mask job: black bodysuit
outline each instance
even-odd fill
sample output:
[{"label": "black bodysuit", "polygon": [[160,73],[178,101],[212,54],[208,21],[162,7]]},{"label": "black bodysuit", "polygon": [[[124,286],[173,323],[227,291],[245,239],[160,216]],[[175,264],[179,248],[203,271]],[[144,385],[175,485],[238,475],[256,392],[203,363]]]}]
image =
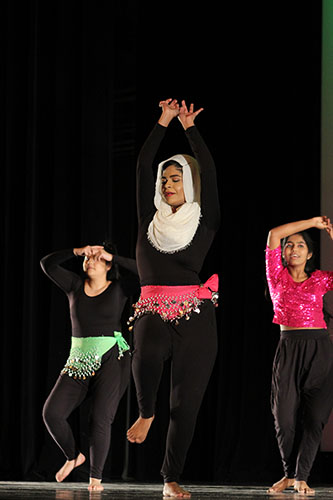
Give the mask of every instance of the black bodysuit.
[{"label": "black bodysuit", "polygon": [[[84,290],[84,282],[79,275],[66,269],[60,265],[73,257],[73,250],[69,249],[55,252],[41,259],[41,266],[46,275],[60,288],[66,293],[69,301],[72,332],[72,337],[86,337],[113,336],[114,331],[121,331],[121,315],[129,295],[131,295],[135,289],[133,280],[127,279],[114,280],[105,291],[95,297],[87,296]],[[137,275],[135,260],[115,255],[113,262]]]},{"label": "black bodysuit", "polygon": [[166,128],[157,124],[146,141],[139,155],[137,169],[137,200],[138,220],[139,224],[136,254],[136,258],[141,286],[150,285],[191,285],[200,283],[199,273],[201,269],[206,255],[212,243],[220,222],[220,214],[215,166],[214,161],[206,145],[196,127],[192,127],[186,130],[186,135],[192,150],[200,166],[201,188],[201,218],[199,226],[191,244],[184,250],[170,254],[160,252],[151,245],[147,238],[147,230],[156,210],[154,205],[155,183],[152,165],[157,152],[166,132]]},{"label": "black bodysuit", "polygon": [[[215,310],[211,300],[204,300],[199,314],[193,313],[188,321],[184,318],[180,319],[178,324],[163,321],[158,314],[145,314],[136,321],[134,328],[134,349],[132,367],[136,388],[140,415],[144,418],[148,418],[155,414],[156,396],[165,360],[171,357],[170,423],[167,437],[165,457],[161,472],[165,482],[178,482],[192,438],[199,409],[216,358],[217,344]],[[155,182],[153,172],[153,164],[156,154],[167,129],[157,123],[143,146],[138,159],[137,172],[137,207],[139,224],[136,257],[141,286],[152,285],[196,285],[201,283],[199,273],[219,225],[220,215],[215,167],[211,154],[196,127],[187,128],[186,135],[194,155],[199,164],[201,173],[201,220],[190,246],[171,254],[161,252],[152,246],[147,237],[147,230],[156,210],[153,202],[155,191]]]},{"label": "black bodysuit", "polygon": [[[118,356],[118,349],[115,347],[108,350],[102,357],[102,364],[93,376],[82,379],[76,379],[66,374],[61,374],[46,401],[43,410],[43,418],[46,426],[51,435],[63,452],[68,461],[78,457],[79,451],[70,426],[67,420],[71,413],[84,401],[88,394],[91,396],[91,409],[89,423],[90,477],[101,479],[104,466],[110,445],[111,425],[115,416],[119,402],[129,382],[130,370],[130,359],[128,351],[119,361]],[[115,331],[121,331],[121,317],[128,296],[133,294],[138,287],[137,277],[133,275],[128,277],[112,281],[106,290],[94,297],[87,296],[84,291],[84,280],[78,275],[64,268],[61,264],[75,257],[72,249],[55,252],[45,257],[41,261],[42,269],[51,280],[65,292],[69,300],[73,337],[90,337],[113,336]],[[113,256],[113,263],[123,267],[137,274],[135,260],[117,256]]]}]

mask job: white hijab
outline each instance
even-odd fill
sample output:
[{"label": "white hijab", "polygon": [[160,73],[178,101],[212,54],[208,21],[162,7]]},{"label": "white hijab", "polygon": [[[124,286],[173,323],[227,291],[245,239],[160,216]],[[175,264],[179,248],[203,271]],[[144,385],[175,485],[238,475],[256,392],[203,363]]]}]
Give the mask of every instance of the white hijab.
[{"label": "white hijab", "polygon": [[[152,220],[149,225],[147,234],[149,242],[158,250],[165,253],[174,253],[184,249],[190,245],[197,230],[200,220],[201,215],[200,202],[200,179],[199,166],[196,160],[190,156],[186,155],[175,155],[159,164],[158,167],[155,191],[154,203],[157,210]],[[185,197],[185,203],[175,212],[172,211],[172,207],[165,202],[162,193],[162,168],[165,163],[170,160],[175,161],[182,166],[183,174],[183,185]]]}]

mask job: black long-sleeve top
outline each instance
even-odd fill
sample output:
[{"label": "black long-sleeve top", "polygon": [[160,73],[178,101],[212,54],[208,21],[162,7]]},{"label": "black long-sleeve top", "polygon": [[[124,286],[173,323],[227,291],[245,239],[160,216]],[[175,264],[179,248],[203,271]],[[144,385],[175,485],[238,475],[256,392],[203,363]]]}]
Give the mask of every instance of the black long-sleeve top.
[{"label": "black long-sleeve top", "polygon": [[[84,280],[77,274],[64,268],[61,264],[74,257],[73,249],[67,249],[49,254],[41,259],[40,263],[43,270],[48,277],[60,288],[66,293],[69,303],[73,337],[87,337],[112,336],[115,331],[121,331],[121,316],[128,297],[135,291],[135,285],[132,280],[122,278],[112,281],[106,290],[96,296],[92,297],[87,295],[84,290]],[[137,275],[136,260],[113,255],[113,262]]]},{"label": "black long-sleeve top", "polygon": [[157,123],[142,147],[137,161],[137,201],[138,223],[138,235],[136,251],[136,258],[141,286],[150,285],[191,285],[200,283],[199,273],[201,269],[206,255],[212,243],[220,222],[220,213],[215,165],[212,156],[199,132],[195,126],[188,128],[185,133],[193,153],[200,166],[201,178],[201,216],[200,223],[191,244],[184,249],[171,254],[160,252],[151,245],[147,237],[147,230],[156,210],[154,205],[155,183],[153,171],[153,162],[167,129]]}]

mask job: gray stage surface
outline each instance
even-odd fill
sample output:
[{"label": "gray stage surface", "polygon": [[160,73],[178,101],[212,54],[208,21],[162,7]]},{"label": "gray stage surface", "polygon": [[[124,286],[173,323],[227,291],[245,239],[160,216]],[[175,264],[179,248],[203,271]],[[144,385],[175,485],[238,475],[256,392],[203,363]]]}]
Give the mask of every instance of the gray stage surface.
[{"label": "gray stage surface", "polygon": [[[104,483],[104,491],[91,493],[87,492],[87,483],[72,483],[68,482],[60,484],[51,482],[0,482],[0,500],[6,499],[19,500],[23,499],[38,500],[84,500],[88,499],[95,500],[99,499],[103,500],[108,498],[114,500],[134,500],[134,498],[146,500],[162,500],[162,484],[131,483]],[[295,493],[291,490],[280,494],[268,495],[266,486],[253,486],[209,485],[183,484],[183,486],[191,491],[192,495],[192,499],[198,500],[203,499],[246,500],[262,498],[277,500],[304,499],[305,497]],[[316,490],[315,498],[325,499],[333,500],[333,486],[317,487],[313,485]]]}]

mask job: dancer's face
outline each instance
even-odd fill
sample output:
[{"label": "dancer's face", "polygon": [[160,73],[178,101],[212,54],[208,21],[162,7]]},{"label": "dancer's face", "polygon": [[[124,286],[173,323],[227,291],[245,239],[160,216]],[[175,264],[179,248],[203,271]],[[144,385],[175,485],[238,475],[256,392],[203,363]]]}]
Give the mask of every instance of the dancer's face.
[{"label": "dancer's face", "polygon": [[299,234],[295,234],[288,237],[284,246],[283,252],[284,258],[288,266],[305,266],[307,261],[312,257],[312,253],[310,253],[307,245],[303,237]]},{"label": "dancer's face", "polygon": [[83,269],[86,274],[90,277],[99,277],[106,276],[108,271],[111,269],[111,264],[105,260],[103,259],[99,259],[97,254],[95,254],[95,255],[87,257],[84,258],[83,265]]},{"label": "dancer's face", "polygon": [[162,192],[164,200],[175,210],[185,203],[185,196],[183,186],[183,175],[181,170],[174,165],[170,165],[163,171],[162,178]]}]

